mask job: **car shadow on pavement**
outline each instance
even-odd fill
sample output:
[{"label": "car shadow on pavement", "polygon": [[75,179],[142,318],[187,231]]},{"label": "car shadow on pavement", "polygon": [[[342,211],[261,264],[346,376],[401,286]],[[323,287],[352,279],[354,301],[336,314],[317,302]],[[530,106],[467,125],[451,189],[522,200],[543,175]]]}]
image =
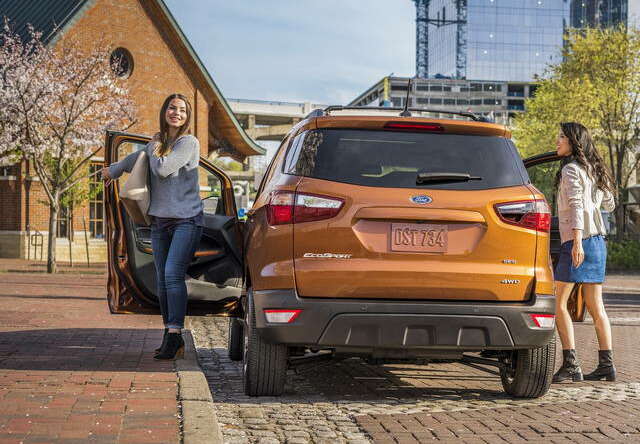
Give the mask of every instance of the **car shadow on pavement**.
[{"label": "car shadow on pavement", "polygon": [[310,368],[299,367],[293,371],[304,376],[315,389],[322,393],[331,401],[342,400],[352,402],[381,403],[386,404],[391,400],[396,405],[413,404],[417,401],[444,401],[465,400],[492,401],[496,399],[511,399],[503,391],[499,377],[457,362],[449,361],[405,360],[371,364],[359,358],[340,359],[334,358],[321,365]]},{"label": "car shadow on pavement", "polygon": [[25,370],[74,371],[131,371],[160,372],[173,371],[173,361],[157,361],[153,359],[154,350],[162,341],[162,329],[111,328],[71,328],[67,329],[39,329],[8,331],[0,332],[0,370]]},{"label": "car shadow on pavement", "polygon": [[479,402],[508,402],[513,399],[504,393],[499,377],[456,362],[436,362],[430,363],[423,359],[390,362],[382,364],[370,364],[359,358],[342,359],[333,357],[320,360],[311,358],[308,363],[299,362],[289,367],[284,394],[278,397],[250,397],[243,395],[242,362],[232,362],[225,358],[226,348],[198,349],[199,357],[204,359],[203,365],[215,403],[270,405],[274,403],[285,404],[306,404],[320,402],[334,402],[343,406],[363,404],[370,406],[382,406],[391,404],[401,409],[404,404],[409,409],[420,403],[447,404],[460,401]]}]

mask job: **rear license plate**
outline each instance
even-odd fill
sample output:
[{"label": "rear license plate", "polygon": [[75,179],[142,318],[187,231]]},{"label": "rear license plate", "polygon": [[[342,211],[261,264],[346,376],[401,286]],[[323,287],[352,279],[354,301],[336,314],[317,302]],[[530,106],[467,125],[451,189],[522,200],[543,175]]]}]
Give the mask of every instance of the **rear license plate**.
[{"label": "rear license plate", "polygon": [[448,237],[448,225],[420,224],[403,224],[391,223],[391,251],[418,252],[430,252],[443,253],[447,251]]}]

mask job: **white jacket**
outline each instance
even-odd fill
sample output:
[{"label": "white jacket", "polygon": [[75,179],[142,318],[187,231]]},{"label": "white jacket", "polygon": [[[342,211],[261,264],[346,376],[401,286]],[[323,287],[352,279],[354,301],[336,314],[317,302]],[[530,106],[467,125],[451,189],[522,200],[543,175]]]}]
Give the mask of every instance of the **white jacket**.
[{"label": "white jacket", "polygon": [[596,188],[596,184],[581,166],[575,162],[571,162],[562,168],[557,203],[557,210],[561,240],[562,244],[573,239],[573,229],[583,229],[582,239],[597,235],[605,235],[607,231],[599,208],[611,213],[615,207],[613,193]]}]

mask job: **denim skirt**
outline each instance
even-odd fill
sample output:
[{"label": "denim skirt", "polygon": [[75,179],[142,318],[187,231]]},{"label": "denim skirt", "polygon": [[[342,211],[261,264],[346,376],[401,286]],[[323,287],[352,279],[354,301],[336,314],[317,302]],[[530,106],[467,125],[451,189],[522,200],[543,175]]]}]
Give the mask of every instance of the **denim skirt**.
[{"label": "denim skirt", "polygon": [[561,249],[559,259],[554,272],[555,280],[564,282],[585,283],[602,283],[605,277],[605,273],[607,252],[604,237],[601,235],[596,235],[582,240],[584,255],[584,262],[577,268],[573,266],[572,256],[573,240],[565,242],[561,245]]}]

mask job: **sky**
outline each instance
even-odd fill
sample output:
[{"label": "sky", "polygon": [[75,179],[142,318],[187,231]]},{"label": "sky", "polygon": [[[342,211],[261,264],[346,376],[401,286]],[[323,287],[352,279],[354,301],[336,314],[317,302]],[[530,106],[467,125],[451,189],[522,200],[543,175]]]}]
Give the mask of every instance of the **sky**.
[{"label": "sky", "polygon": [[310,102],[318,104],[347,104],[386,75],[411,76],[415,75],[415,8],[413,0],[171,0],[164,0],[225,97],[234,98],[281,101]]}]

